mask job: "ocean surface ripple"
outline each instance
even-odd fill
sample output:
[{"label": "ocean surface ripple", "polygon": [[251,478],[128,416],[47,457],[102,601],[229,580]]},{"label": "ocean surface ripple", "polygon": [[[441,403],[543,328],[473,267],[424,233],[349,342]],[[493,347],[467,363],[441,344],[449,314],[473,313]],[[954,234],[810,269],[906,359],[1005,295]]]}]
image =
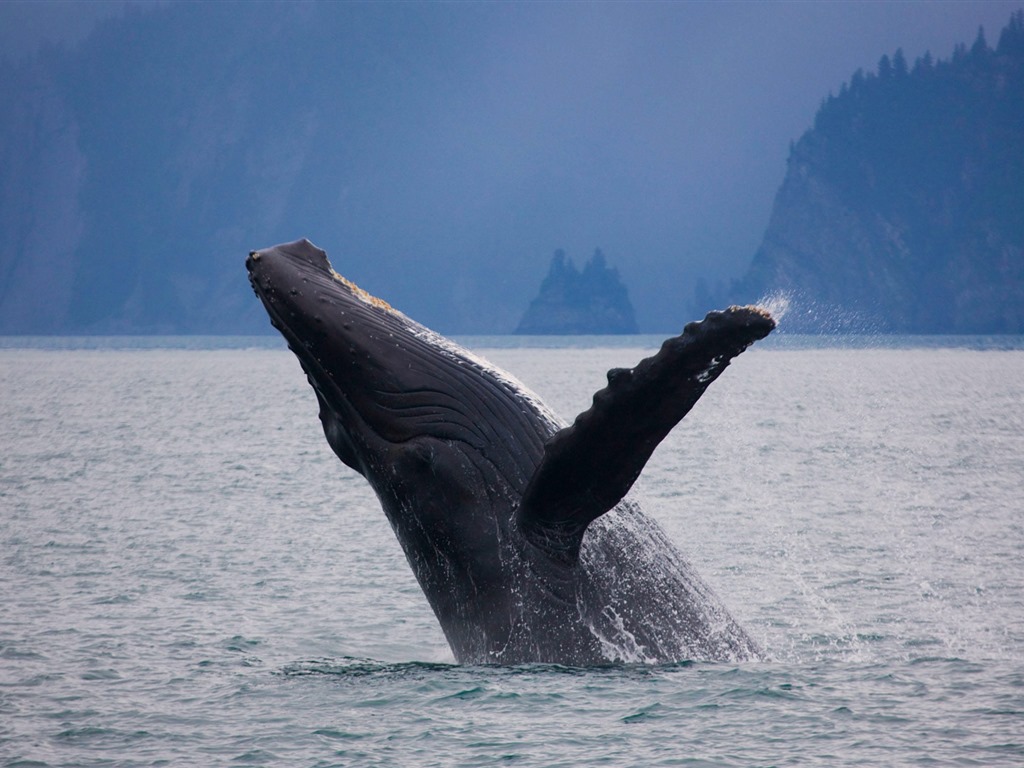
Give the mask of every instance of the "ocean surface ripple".
[{"label": "ocean surface ripple", "polygon": [[[820,343],[752,350],[737,360],[657,452],[640,482],[640,501],[664,526],[770,658],[742,664],[477,667],[456,665],[369,487],[331,454],[319,430],[315,400],[291,354],[279,348],[185,348],[173,342],[137,348],[0,346],[0,766],[804,766],[1024,765],[1024,351],[941,347],[831,348]],[[608,368],[633,364],[652,349],[619,347],[482,348],[478,351],[522,379],[566,419],[587,407]]]}]

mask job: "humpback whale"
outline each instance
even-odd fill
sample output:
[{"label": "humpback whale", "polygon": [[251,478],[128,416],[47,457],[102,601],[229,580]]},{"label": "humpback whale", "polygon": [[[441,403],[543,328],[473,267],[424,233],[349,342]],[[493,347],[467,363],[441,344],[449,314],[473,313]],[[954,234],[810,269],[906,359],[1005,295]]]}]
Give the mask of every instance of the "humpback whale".
[{"label": "humpback whale", "polygon": [[737,660],[758,658],[758,648],[662,530],[627,494],[654,449],[736,356],[776,326],[768,312],[756,307],[731,307],[687,325],[681,335],[666,340],[658,353],[629,369],[612,369],[590,408],[567,426],[517,379],[405,316],[335,272],[324,252],[306,239],[251,252],[246,263],[252,287],[299,361],[315,393],[325,437],[338,458],[370,482],[458,663],[591,665],[619,661]]}]

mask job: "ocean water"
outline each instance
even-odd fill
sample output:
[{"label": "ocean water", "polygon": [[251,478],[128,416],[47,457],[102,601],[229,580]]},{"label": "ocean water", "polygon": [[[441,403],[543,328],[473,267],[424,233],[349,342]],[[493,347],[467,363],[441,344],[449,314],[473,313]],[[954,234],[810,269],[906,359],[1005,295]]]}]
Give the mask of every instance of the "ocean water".
[{"label": "ocean water", "polygon": [[[158,339],[142,342],[6,340],[0,357],[0,766],[877,766],[1024,766],[1024,351],[1019,339],[944,346],[908,341],[830,347],[820,341],[760,345],[740,357],[654,455],[639,484],[639,497],[767,652],[764,661],[740,664],[478,667],[456,665],[369,487],[331,454],[319,430],[315,401],[295,359],[277,343]],[[631,365],[652,351],[646,338],[598,346],[523,348],[498,339],[473,339],[474,348],[523,380],[567,418],[584,409],[610,367]]]}]

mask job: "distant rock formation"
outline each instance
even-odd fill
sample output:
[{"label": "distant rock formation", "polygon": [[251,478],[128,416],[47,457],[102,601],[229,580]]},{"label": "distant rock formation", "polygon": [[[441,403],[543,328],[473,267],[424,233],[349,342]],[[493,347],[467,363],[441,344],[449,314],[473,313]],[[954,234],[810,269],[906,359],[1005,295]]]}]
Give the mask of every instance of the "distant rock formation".
[{"label": "distant rock formation", "polygon": [[950,61],[934,61],[928,53],[909,68],[901,51],[881,59],[877,73],[856,72],[849,85],[823,103],[812,128],[791,149],[786,177],[776,197],[768,229],[747,275],[733,287],[729,300],[747,302],[777,291],[791,294],[791,310],[782,327],[791,331],[872,331],[922,333],[1024,333],[1024,11],[1017,11],[992,50],[981,31],[971,49],[959,44]]},{"label": "distant rock formation", "polygon": [[541,286],[539,294],[530,304],[516,330],[518,334],[556,335],[585,334],[633,334],[638,332],[633,308],[617,270],[607,266],[603,253],[598,248],[580,272],[562,250],[556,250],[548,273]]}]

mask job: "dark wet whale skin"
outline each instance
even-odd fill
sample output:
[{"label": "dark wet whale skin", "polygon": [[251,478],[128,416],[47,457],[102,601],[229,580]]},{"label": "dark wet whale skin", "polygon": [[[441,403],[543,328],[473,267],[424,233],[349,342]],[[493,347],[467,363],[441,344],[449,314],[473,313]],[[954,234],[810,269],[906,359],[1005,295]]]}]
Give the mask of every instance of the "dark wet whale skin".
[{"label": "dark wet whale skin", "polygon": [[593,407],[566,429],[534,395],[509,376],[363,292],[333,271],[324,252],[305,240],[252,252],[246,263],[253,288],[301,364],[317,396],[325,436],[338,457],[369,480],[459,663],[541,663],[584,665],[609,662],[742,659],[757,657],[756,646],[654,522],[624,496],[654,448],[734,356],[775,326],[765,312],[745,307],[710,314],[633,369],[609,371],[609,387],[595,395]]}]

